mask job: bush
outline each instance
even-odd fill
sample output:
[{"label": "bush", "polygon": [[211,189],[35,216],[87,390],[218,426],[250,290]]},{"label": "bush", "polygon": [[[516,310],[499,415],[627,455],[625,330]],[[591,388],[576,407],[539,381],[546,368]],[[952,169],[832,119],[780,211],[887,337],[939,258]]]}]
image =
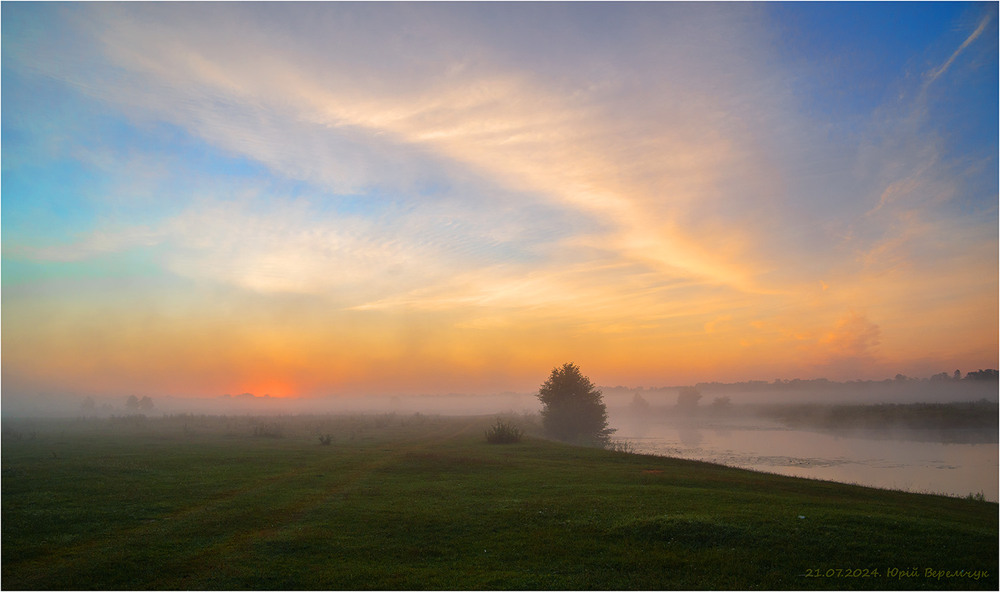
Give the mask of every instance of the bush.
[{"label": "bush", "polygon": [[490,429],[486,431],[486,439],[488,443],[495,444],[507,444],[520,442],[523,435],[522,430],[516,426],[498,419],[494,425]]},{"label": "bush", "polygon": [[319,440],[321,445],[330,445],[332,441],[332,437],[329,433],[324,435],[319,435]]},{"label": "bush", "polygon": [[627,454],[637,454],[633,444],[626,440],[609,440],[605,447],[605,449],[616,452]]}]

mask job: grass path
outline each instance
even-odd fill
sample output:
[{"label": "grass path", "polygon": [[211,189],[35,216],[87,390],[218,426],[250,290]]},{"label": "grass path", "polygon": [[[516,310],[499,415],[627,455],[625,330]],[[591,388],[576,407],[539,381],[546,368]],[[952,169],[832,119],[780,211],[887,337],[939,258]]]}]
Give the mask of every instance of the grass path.
[{"label": "grass path", "polygon": [[[361,462],[338,475],[338,481],[333,485],[319,489],[302,491],[282,505],[270,506],[271,520],[264,526],[253,531],[237,530],[214,545],[200,552],[196,563],[190,565],[197,572],[199,565],[206,569],[224,562],[229,556],[250,556],[254,547],[278,540],[322,507],[326,512],[337,508],[354,488],[377,471],[398,462],[400,458],[428,448],[466,432],[476,422],[470,419],[456,430],[449,424],[439,424],[430,432],[415,439],[391,446],[383,446],[377,452],[364,457]],[[309,474],[326,475],[326,471],[340,470],[339,463],[330,463],[328,458],[318,457],[314,461],[287,472],[244,487],[228,496],[227,505],[234,508],[254,507],[263,500],[279,496],[279,492],[268,491],[283,488],[288,483]],[[225,512],[227,508],[204,506],[201,511]],[[178,516],[181,522],[190,516]]]}]

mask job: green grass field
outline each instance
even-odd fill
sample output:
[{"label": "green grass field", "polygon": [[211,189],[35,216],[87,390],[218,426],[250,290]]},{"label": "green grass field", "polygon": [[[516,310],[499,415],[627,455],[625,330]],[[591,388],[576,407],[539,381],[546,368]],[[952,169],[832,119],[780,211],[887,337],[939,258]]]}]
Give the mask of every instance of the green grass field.
[{"label": "green grass field", "polygon": [[[688,461],[569,446],[531,437],[517,444],[490,445],[483,436],[493,419],[385,415],[349,417],[220,418],[184,416],[154,419],[129,418],[64,421],[4,421],[2,455],[2,588],[7,589],[991,589],[998,588],[998,508],[996,503],[890,491],[768,475]],[[321,446],[317,436],[331,434],[332,444]]]}]

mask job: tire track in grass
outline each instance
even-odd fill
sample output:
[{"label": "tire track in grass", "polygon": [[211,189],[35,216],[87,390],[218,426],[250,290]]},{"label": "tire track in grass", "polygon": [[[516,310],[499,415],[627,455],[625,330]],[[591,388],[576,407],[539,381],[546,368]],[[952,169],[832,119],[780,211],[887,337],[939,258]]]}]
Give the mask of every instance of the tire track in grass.
[{"label": "tire track in grass", "polygon": [[[113,562],[114,558],[129,554],[129,549],[147,544],[150,539],[168,541],[177,538],[171,532],[187,530],[205,515],[215,515],[230,518],[241,514],[228,509],[244,507],[254,508],[240,499],[257,497],[304,474],[313,473],[327,466],[328,456],[319,456],[315,461],[278,474],[268,476],[213,496],[208,500],[183,508],[150,522],[107,532],[104,536],[61,548],[52,553],[19,563],[16,568],[20,587],[30,588],[39,586],[31,582],[48,582],[54,577],[67,586],[86,564]],[[180,574],[166,581],[190,581],[189,575],[202,580],[204,574],[217,571],[223,557],[244,555],[252,545],[277,538],[283,530],[300,521],[311,511],[323,505],[337,502],[338,498],[370,474],[399,460],[407,455],[447,441],[466,432],[475,425],[475,418],[467,418],[457,430],[448,431],[455,420],[443,420],[431,433],[405,439],[400,444],[388,443],[363,453],[377,457],[348,471],[338,482],[328,489],[300,497],[292,503],[267,509],[268,513],[281,518],[279,522],[249,533],[241,529],[226,535],[224,539],[207,547],[199,549],[187,561],[182,557],[170,557],[168,563],[184,562],[186,574]],[[165,587],[165,581],[154,580],[150,582],[134,582],[140,586]]]},{"label": "tire track in grass", "polygon": [[[315,493],[301,496],[289,503],[268,508],[268,513],[277,519],[264,528],[253,530],[241,529],[231,533],[222,540],[207,548],[200,550],[193,562],[187,564],[193,578],[185,579],[185,587],[201,583],[204,575],[213,573],[226,564],[226,558],[252,556],[252,547],[270,541],[280,540],[282,534],[320,507],[330,507],[342,502],[343,496],[370,475],[383,468],[391,465],[412,454],[455,438],[470,430],[476,423],[474,418],[464,419],[456,431],[448,429],[458,420],[446,420],[435,426],[433,431],[402,442],[384,444],[368,454],[380,454],[380,456],[356,467],[346,474],[333,486]],[[322,457],[318,462],[290,473],[298,474],[323,468],[326,458]],[[268,487],[274,487],[286,481],[285,475],[269,480]],[[255,487],[251,495],[260,494],[260,489]],[[246,495],[246,488],[237,493]]]},{"label": "tire track in grass", "polygon": [[[84,540],[70,546],[62,546],[50,553],[17,564],[18,577],[26,581],[47,581],[52,575],[81,573],[80,567],[86,564],[110,559],[122,554],[124,549],[142,545],[151,538],[163,538],[166,530],[179,530],[185,528],[206,514],[217,513],[224,507],[249,491],[259,491],[295,477],[306,471],[309,467],[300,467],[295,469],[259,479],[248,485],[219,493],[198,503],[184,507],[151,521],[109,531],[97,537]],[[35,577],[23,576],[32,573]]]}]

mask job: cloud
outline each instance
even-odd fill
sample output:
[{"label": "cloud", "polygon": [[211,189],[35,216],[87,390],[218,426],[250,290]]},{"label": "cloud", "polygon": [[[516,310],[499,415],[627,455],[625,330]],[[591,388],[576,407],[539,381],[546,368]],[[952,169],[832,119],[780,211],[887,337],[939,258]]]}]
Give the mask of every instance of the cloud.
[{"label": "cloud", "polygon": [[864,314],[852,311],[838,321],[831,331],[822,337],[819,342],[832,357],[839,358],[857,358],[871,355],[879,344],[881,331],[878,325],[874,324]]},{"label": "cloud", "polygon": [[[64,154],[105,181],[90,203],[96,228],[38,246],[4,243],[4,258],[75,262],[112,253],[147,250],[176,284],[240,295],[241,312],[268,309],[252,319],[259,333],[289,346],[260,345],[274,359],[290,365],[313,346],[343,360],[340,372],[415,352],[420,364],[471,359],[517,348],[544,356],[576,352],[632,368],[696,368],[713,373],[716,359],[772,371],[773,360],[898,360],[936,341],[989,343],[960,310],[986,311],[995,299],[995,206],[969,194],[977,175],[966,161],[980,155],[950,151],[929,95],[886,102],[879,110],[840,121],[817,116],[790,60],[776,49],[769,13],[755,5],[404,5],[304,4],[293,8],[255,4],[112,4],[41,7],[60,35],[31,36],[32,27],[5,27],[5,68],[58,83],[115,114]],[[982,36],[985,21],[930,77],[945,94],[958,56]],[[306,338],[281,328],[290,301],[314,303],[315,318],[289,323]],[[314,336],[313,325],[352,325],[341,337]],[[128,128],[114,150],[102,145],[102,130]],[[150,138],[181,147],[160,154]],[[831,87],[851,89],[853,80],[831,81]],[[924,337],[910,330],[919,315]]]},{"label": "cloud", "polygon": [[[703,57],[708,63],[693,64],[676,52],[644,56],[644,67],[665,68],[677,81],[641,79],[643,69],[626,69],[612,84],[594,88],[586,73],[569,69],[554,86],[480,48],[467,54],[477,57],[443,61],[421,79],[405,75],[391,82],[407,58],[371,65],[378,76],[359,76],[359,64],[301,54],[280,27],[267,31],[253,18],[242,20],[242,30],[226,25],[228,14],[202,8],[182,19],[179,11],[127,8],[98,11],[93,29],[113,63],[126,72],[107,85],[100,81],[85,83],[89,92],[172,120],[222,148],[245,155],[291,177],[316,181],[335,192],[356,191],[372,184],[405,189],[433,162],[440,171],[470,170],[489,182],[601,220],[607,228],[591,239],[617,250],[622,257],[654,267],[667,276],[693,276],[742,289],[757,290],[758,267],[750,260],[731,261],[756,243],[733,219],[740,213],[756,217],[761,208],[719,208],[730,174],[759,168],[746,128],[751,113],[781,112],[782,104],[766,86],[754,85],[755,99],[734,98],[732,89],[754,75],[744,55],[721,48]],[[356,53],[373,42],[347,33],[343,42],[334,40],[353,16],[370,24],[371,15],[331,10],[330,52],[347,51],[346,42],[359,42]],[[470,40],[423,21],[419,24],[452,56],[466,55]],[[720,42],[746,37],[736,32],[743,23],[723,20],[717,26],[733,34],[713,33]],[[740,180],[744,192],[767,191],[769,182],[754,190],[754,179]],[[707,203],[719,221],[710,223],[702,211]],[[729,237],[706,244],[703,233]],[[305,26],[293,17],[286,26]],[[569,42],[585,42],[570,34]]]},{"label": "cloud", "polygon": [[705,324],[704,327],[706,333],[711,333],[716,332],[719,328],[732,320],[732,315],[722,315]]},{"label": "cloud", "polygon": [[977,27],[950,56],[943,64],[931,70],[925,74],[925,87],[933,83],[948,70],[961,53],[983,33],[992,18],[992,14],[986,14],[981,20]]},{"label": "cloud", "polygon": [[163,233],[144,227],[133,227],[113,232],[98,230],[73,243],[40,247],[33,247],[21,245],[13,245],[5,249],[5,256],[47,262],[71,262],[84,260],[107,254],[156,245],[163,239]]}]

